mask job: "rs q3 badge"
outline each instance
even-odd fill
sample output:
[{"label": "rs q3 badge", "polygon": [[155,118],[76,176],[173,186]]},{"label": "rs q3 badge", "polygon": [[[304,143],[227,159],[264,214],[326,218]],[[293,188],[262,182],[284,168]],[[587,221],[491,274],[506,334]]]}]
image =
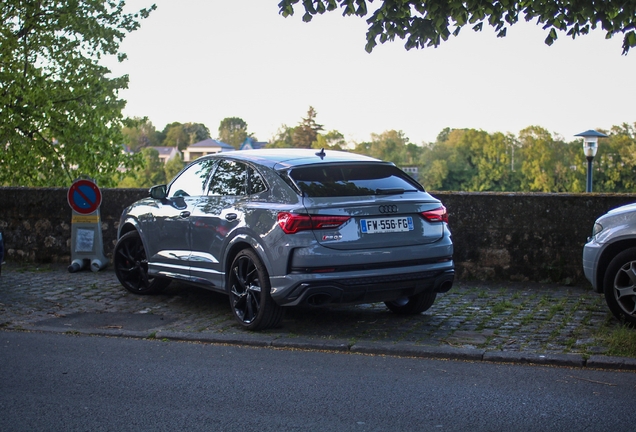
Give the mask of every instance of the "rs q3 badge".
[{"label": "rs q3 badge", "polygon": [[338,240],[342,239],[342,235],[336,234],[334,235],[323,235],[322,238],[323,241]]}]

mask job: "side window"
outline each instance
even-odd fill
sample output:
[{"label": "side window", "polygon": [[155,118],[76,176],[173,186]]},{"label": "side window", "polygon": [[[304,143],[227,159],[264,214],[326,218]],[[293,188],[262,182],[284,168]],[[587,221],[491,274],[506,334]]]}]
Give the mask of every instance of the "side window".
[{"label": "side window", "polygon": [[263,192],[267,189],[266,185],[262,177],[259,172],[250,167],[248,167],[249,180],[248,185],[248,195],[251,195]]},{"label": "side window", "polygon": [[191,165],[174,180],[169,187],[168,194],[167,193],[168,198],[184,196],[200,196],[204,193],[206,182],[216,163],[215,159],[207,159],[195,163]]},{"label": "side window", "polygon": [[225,160],[220,162],[218,167],[210,181],[208,195],[215,196],[238,196],[245,195],[247,179],[247,167],[243,164],[238,162]]}]

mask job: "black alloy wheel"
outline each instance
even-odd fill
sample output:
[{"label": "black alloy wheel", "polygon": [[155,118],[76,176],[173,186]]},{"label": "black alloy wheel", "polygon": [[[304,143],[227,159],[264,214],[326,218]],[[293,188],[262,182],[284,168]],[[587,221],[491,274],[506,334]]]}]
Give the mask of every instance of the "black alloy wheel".
[{"label": "black alloy wheel", "polygon": [[635,326],[636,324],[636,248],[629,248],[617,255],[608,265],[604,280],[604,293],[607,305],[614,316],[620,321]]},{"label": "black alloy wheel", "polygon": [[230,305],[238,322],[247,330],[261,330],[277,326],[283,318],[284,309],[274,302],[270,294],[271,287],[267,271],[255,252],[248,248],[239,252],[234,259],[230,270],[228,284]]},{"label": "black alloy wheel", "polygon": [[148,263],[146,253],[140,236],[137,231],[132,231],[123,235],[118,241],[114,249],[113,258],[116,275],[122,285],[129,291],[136,294],[153,294],[161,291],[170,283],[170,279],[160,278],[156,278],[148,276]]},{"label": "black alloy wheel", "polygon": [[418,314],[427,310],[433,305],[436,298],[436,293],[433,291],[425,291],[416,295],[408,297],[404,297],[393,301],[384,302],[388,309],[395,313],[406,315]]}]

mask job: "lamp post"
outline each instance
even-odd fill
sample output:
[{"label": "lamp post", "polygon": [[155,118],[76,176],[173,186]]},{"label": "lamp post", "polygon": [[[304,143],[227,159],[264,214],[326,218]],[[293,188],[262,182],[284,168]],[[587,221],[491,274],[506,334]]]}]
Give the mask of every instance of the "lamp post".
[{"label": "lamp post", "polygon": [[589,130],[575,135],[584,138],[583,146],[583,150],[585,155],[588,162],[587,173],[587,181],[586,192],[592,192],[592,162],[597,152],[598,148],[598,137],[608,137],[604,134],[593,130]]}]

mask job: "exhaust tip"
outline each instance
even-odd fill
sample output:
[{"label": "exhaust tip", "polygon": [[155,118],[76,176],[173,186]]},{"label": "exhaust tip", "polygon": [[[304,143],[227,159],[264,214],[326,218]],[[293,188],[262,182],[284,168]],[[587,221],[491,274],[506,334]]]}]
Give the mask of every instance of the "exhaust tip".
[{"label": "exhaust tip", "polygon": [[452,276],[448,276],[440,280],[439,280],[435,283],[434,290],[435,292],[440,293],[445,293],[449,291],[452,287],[454,279],[454,277]]}]

